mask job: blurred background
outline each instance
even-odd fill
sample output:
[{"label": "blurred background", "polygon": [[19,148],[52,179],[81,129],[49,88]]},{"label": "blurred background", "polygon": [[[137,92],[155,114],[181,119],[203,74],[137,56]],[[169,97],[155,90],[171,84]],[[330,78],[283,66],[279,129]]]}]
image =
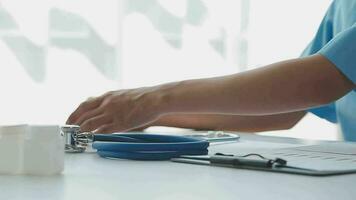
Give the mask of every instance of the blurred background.
[{"label": "blurred background", "polygon": [[[327,0],[233,0],[90,0],[34,0],[30,1],[16,0],[0,0],[0,124],[18,123],[62,124],[79,103],[91,96],[97,96],[109,90],[150,85],[184,79],[209,77],[234,73],[255,68],[278,61],[298,57],[313,37],[322,18],[331,1]],[[269,132],[264,134],[282,135],[301,138],[338,139],[337,129],[334,125],[309,114],[296,127],[288,131]]]}]

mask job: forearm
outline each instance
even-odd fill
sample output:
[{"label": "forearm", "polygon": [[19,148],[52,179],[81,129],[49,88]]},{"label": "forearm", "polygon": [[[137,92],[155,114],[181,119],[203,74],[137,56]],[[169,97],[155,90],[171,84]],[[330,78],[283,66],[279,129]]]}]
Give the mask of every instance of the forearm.
[{"label": "forearm", "polygon": [[[141,127],[148,126],[164,115],[181,113],[188,114],[209,114],[251,116],[258,116],[279,114],[300,111],[332,102],[341,97],[356,86],[344,76],[335,66],[322,56],[316,55],[307,58],[303,58],[277,63],[255,70],[223,77],[178,82],[151,87],[114,91],[105,94],[82,103],[70,116],[66,123],[80,125],[82,131],[96,131],[102,133],[108,133],[132,130]],[[249,123],[241,119],[241,125]],[[255,121],[263,122],[263,118]]]},{"label": "forearm", "polygon": [[288,129],[292,127],[306,114],[303,110],[299,112],[289,113],[273,115],[261,116],[245,116],[231,115],[203,114],[179,114],[165,115],[161,117],[151,125],[154,126],[167,126],[174,127],[195,129],[202,130],[216,130],[231,131],[252,132],[256,132]]},{"label": "forearm", "polygon": [[326,104],[339,98],[355,87],[352,82],[342,74],[326,59],[320,55],[316,55],[307,58],[303,58],[277,63],[258,69],[228,76],[208,79],[192,80],[160,86],[157,90],[161,100],[158,108],[163,114],[172,113],[208,113],[225,114],[248,115],[266,115],[298,111]]}]

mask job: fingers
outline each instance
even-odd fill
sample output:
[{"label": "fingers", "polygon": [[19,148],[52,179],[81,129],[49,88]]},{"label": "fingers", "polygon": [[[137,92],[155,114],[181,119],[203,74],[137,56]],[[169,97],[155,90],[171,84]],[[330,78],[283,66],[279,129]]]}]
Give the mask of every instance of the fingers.
[{"label": "fingers", "polygon": [[99,97],[97,98],[93,98],[89,99],[81,104],[80,105],[69,117],[67,120],[66,124],[73,124],[78,121],[78,120],[82,115],[90,110],[94,109],[101,105],[103,98]]},{"label": "fingers", "polygon": [[99,97],[89,99],[81,104],[69,117],[66,123],[78,125],[81,127],[81,131],[88,132],[94,131],[96,132],[107,133],[127,131],[144,126],[148,125],[158,117],[159,112],[155,112],[152,108],[153,102],[155,102],[154,96],[148,96],[145,91],[146,87],[141,89],[126,90],[109,92]]},{"label": "fingers", "polygon": [[101,110],[99,106],[98,108],[97,108],[93,110],[91,110],[81,115],[77,120],[72,123],[72,124],[79,125],[79,126],[84,122],[89,119],[99,115],[103,114],[102,108]]},{"label": "fingers", "polygon": [[93,131],[106,124],[110,124],[112,123],[112,119],[109,117],[105,115],[98,115],[100,116],[96,116],[85,121],[80,125],[81,129],[81,131],[86,132]]},{"label": "fingers", "polygon": [[109,133],[120,132],[137,131],[142,131],[149,126],[147,125],[143,127],[140,127],[143,129],[139,129],[139,127],[133,128],[135,127],[128,128],[119,124],[112,122],[113,123],[103,125],[96,129],[95,132],[96,133],[104,134]]},{"label": "fingers", "polygon": [[106,124],[99,127],[99,128],[95,130],[95,133],[105,134],[106,133],[113,133],[118,131],[114,129],[116,128],[115,127],[114,124]]}]

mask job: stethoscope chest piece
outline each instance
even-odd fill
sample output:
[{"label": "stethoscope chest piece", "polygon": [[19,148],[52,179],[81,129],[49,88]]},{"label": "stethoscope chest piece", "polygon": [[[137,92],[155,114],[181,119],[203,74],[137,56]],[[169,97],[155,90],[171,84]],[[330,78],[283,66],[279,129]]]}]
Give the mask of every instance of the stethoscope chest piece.
[{"label": "stethoscope chest piece", "polygon": [[81,153],[85,151],[86,149],[86,145],[81,144],[83,143],[78,142],[77,138],[80,134],[80,126],[74,125],[66,125],[61,127],[62,134],[64,135],[65,141],[65,152],[70,153]]}]

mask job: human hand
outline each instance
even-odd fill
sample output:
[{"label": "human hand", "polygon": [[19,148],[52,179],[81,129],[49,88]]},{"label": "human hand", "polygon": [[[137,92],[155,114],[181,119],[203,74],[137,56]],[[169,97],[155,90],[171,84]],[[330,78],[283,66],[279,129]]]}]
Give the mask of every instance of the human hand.
[{"label": "human hand", "polygon": [[146,87],[148,88],[143,88],[127,90],[112,91],[98,97],[90,98],[86,101],[80,104],[80,106],[71,114],[66,123],[67,124],[72,124],[79,125],[84,132],[93,131],[100,133],[108,133],[128,131],[136,129],[150,124],[158,118],[160,114],[158,106],[160,101],[159,96],[155,94],[153,87]]}]

